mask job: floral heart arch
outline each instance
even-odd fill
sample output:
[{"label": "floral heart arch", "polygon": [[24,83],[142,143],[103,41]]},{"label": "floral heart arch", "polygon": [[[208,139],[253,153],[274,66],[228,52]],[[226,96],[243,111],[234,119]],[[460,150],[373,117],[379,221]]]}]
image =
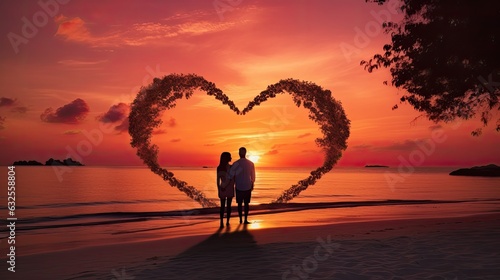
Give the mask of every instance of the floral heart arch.
[{"label": "floral heart arch", "polygon": [[151,84],[141,89],[132,104],[129,116],[129,133],[132,137],[131,146],[137,149],[137,154],[152,171],[160,176],[172,186],[177,188],[191,198],[199,203],[204,207],[213,207],[218,205],[209,199],[199,190],[185,182],[176,178],[173,173],[159,165],[158,160],[159,147],[151,142],[152,130],[161,124],[160,113],[165,110],[175,107],[177,99],[184,98],[189,99],[195,90],[199,89],[214,97],[228,107],[238,115],[244,115],[263,102],[270,98],[274,98],[278,94],[289,93],[298,107],[303,106],[309,110],[309,118],[315,121],[323,134],[323,138],[316,138],[315,143],[322,148],[325,154],[323,165],[310,172],[310,176],[298,182],[287,189],[271,203],[286,203],[298,195],[309,186],[315,184],[325,173],[329,172],[341,157],[343,152],[347,147],[347,142],[350,132],[350,122],[346,116],[341,103],[333,98],[330,91],[310,82],[291,79],[282,80],[275,84],[270,85],[258,95],[241,111],[235,105],[215,84],[206,80],[202,77],[194,74],[171,74],[160,78],[155,78]]}]

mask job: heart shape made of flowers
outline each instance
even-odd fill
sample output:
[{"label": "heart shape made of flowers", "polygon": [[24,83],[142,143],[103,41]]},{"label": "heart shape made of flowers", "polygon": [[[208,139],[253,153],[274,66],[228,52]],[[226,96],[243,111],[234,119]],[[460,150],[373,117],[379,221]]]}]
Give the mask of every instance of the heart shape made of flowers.
[{"label": "heart shape made of flowers", "polygon": [[347,147],[347,142],[350,132],[350,122],[347,117],[340,102],[335,100],[329,91],[311,82],[301,81],[293,79],[280,80],[278,83],[270,85],[258,95],[241,111],[235,105],[215,84],[206,80],[202,77],[194,74],[171,74],[160,78],[155,78],[151,84],[141,89],[132,104],[129,116],[129,133],[132,137],[131,146],[137,149],[137,154],[154,173],[160,176],[172,186],[177,188],[191,198],[199,203],[204,207],[213,207],[218,206],[215,202],[206,197],[204,193],[185,182],[176,178],[173,173],[160,166],[158,162],[159,147],[151,142],[151,138],[154,128],[158,127],[162,122],[160,118],[161,112],[175,107],[177,99],[184,98],[189,99],[197,88],[214,97],[228,107],[238,115],[245,115],[255,107],[270,98],[274,98],[277,94],[288,93],[292,96],[294,102],[298,107],[302,106],[309,110],[309,118],[315,120],[324,136],[315,140],[316,144],[323,149],[325,156],[323,165],[310,172],[308,177],[299,181],[287,189],[276,199],[271,203],[286,203],[298,195],[309,186],[315,184],[325,173],[329,172],[341,157],[343,152]]}]

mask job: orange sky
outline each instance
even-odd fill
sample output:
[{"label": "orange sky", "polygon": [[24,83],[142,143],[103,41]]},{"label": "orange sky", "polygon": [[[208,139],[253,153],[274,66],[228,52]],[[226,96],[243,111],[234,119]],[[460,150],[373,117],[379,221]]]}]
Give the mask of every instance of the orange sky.
[{"label": "orange sky", "polygon": [[[349,146],[339,164],[346,166],[372,164],[398,165],[404,160],[413,161],[416,166],[496,164],[500,156],[498,146],[499,134],[488,126],[481,137],[470,137],[471,131],[481,125],[475,120],[452,124],[435,124],[423,118],[411,121],[420,114],[407,105],[400,105],[397,111],[390,108],[399,101],[398,90],[381,83],[390,77],[386,69],[369,74],[358,64],[380,50],[389,37],[382,33],[378,22],[382,19],[398,20],[400,16],[391,7],[356,1],[249,1],[68,1],[44,0],[45,6],[35,1],[4,1],[0,3],[2,41],[0,50],[1,68],[0,134],[1,164],[6,166],[16,160],[44,160],[71,156],[88,165],[142,165],[141,161],[130,146],[130,139],[123,122],[128,112],[127,105],[133,100],[140,86],[149,84],[154,77],[174,73],[196,73],[215,83],[241,108],[268,85],[289,78],[311,81],[332,91],[334,97],[341,102],[351,123]],[[312,166],[321,164],[323,155],[313,142],[320,135],[317,125],[307,118],[307,109],[295,107],[289,96],[284,95],[268,101],[244,116],[237,116],[212,98],[200,93],[189,100],[178,101],[176,108],[165,112],[163,124],[152,140],[160,146],[160,163],[169,166],[185,166],[216,165],[221,152],[230,151],[236,160],[239,146],[246,146],[250,154],[260,156],[259,166]],[[107,113],[117,118],[114,123],[103,123],[100,118]]]}]

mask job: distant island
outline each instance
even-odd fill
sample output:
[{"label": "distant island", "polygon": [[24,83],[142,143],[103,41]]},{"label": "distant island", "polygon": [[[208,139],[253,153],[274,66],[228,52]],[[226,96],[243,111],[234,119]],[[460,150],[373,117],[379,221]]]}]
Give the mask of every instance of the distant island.
[{"label": "distant island", "polygon": [[365,168],[387,168],[390,166],[380,165],[365,165]]},{"label": "distant island", "polygon": [[500,166],[498,166],[494,164],[488,164],[490,165],[482,166],[477,166],[470,168],[465,168],[456,170],[451,172],[449,175],[456,176],[474,176],[495,177],[500,177]]},{"label": "distant island", "polygon": [[11,165],[24,166],[74,166],[84,166],[83,164],[70,158],[69,158],[62,160],[63,161],[51,158],[45,162],[45,165],[40,162],[32,160],[26,161],[16,161]]},{"label": "distant island", "polygon": [[21,165],[38,166],[43,166],[43,164],[37,161],[31,160],[29,161],[16,161],[11,165]]}]

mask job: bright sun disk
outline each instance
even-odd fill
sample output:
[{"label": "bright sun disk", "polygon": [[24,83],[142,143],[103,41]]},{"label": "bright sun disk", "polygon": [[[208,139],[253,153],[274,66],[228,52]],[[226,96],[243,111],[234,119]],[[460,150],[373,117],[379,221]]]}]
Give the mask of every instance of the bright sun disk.
[{"label": "bright sun disk", "polygon": [[259,161],[260,157],[261,156],[255,155],[250,155],[249,158],[249,160],[255,163],[257,163]]}]

